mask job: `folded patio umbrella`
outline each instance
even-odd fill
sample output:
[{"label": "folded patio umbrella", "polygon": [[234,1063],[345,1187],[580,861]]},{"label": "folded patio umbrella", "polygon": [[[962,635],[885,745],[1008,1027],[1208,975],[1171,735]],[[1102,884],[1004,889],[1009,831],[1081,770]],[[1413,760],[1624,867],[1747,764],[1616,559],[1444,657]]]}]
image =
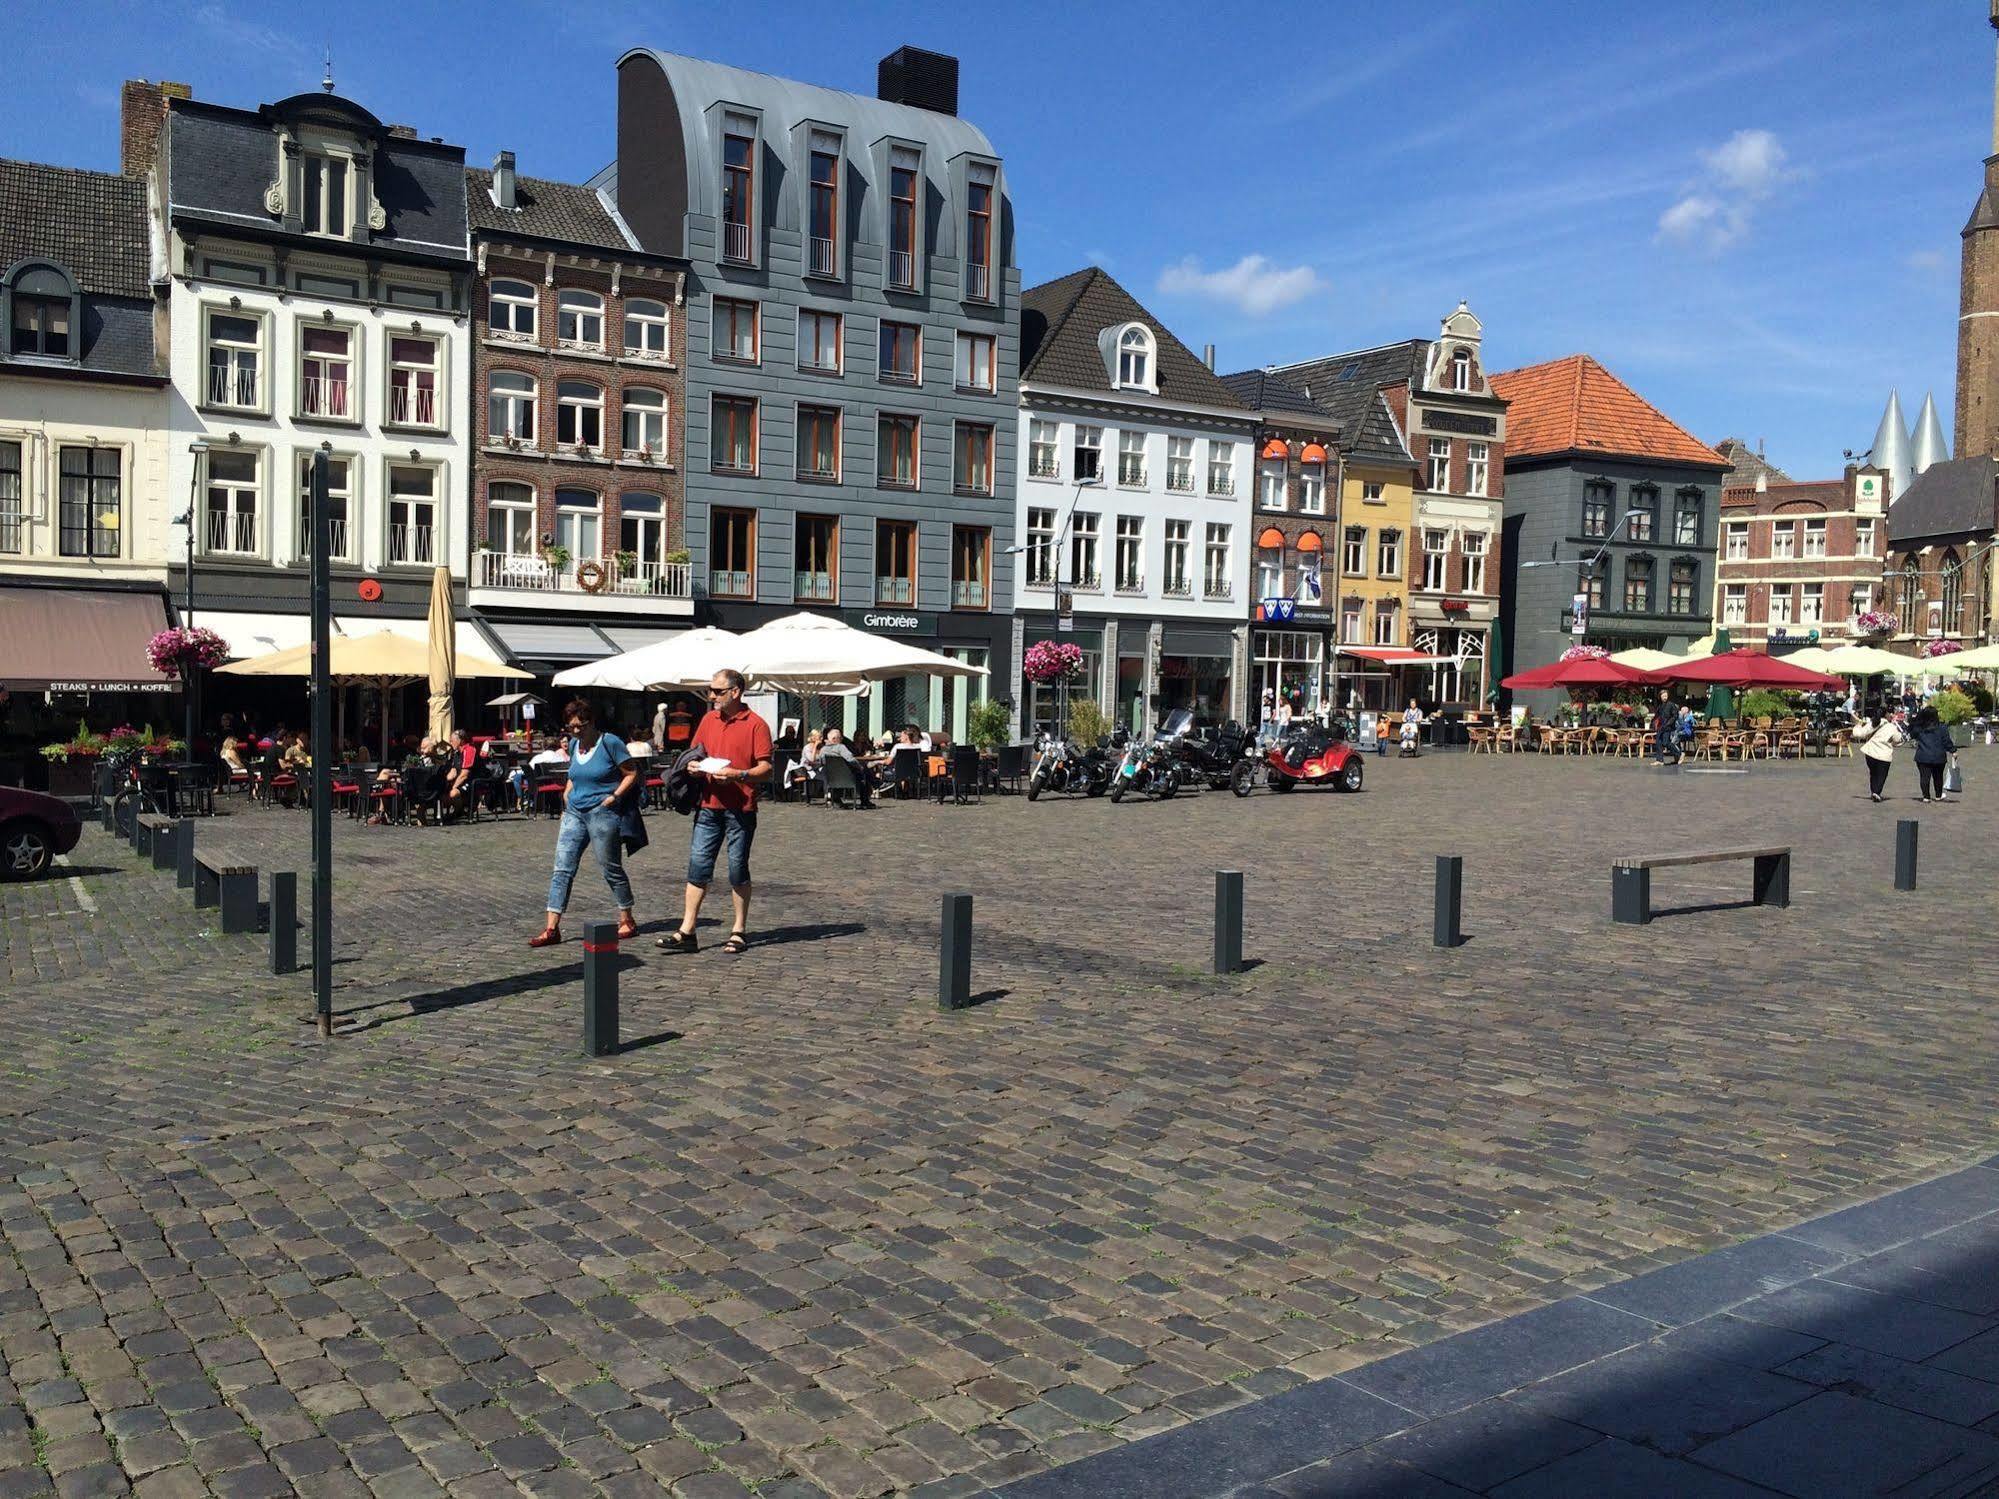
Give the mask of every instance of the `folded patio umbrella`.
[{"label": "folded patio umbrella", "polygon": [[1718,684],[1734,688],[1757,688],[1843,691],[1846,685],[1842,678],[1800,667],[1761,652],[1740,649],[1682,662],[1659,670],[1655,678],[1662,681]]},{"label": "folded patio umbrella", "polygon": [[1545,689],[1563,687],[1605,687],[1654,685],[1663,679],[1658,674],[1622,664],[1606,658],[1577,658],[1570,660],[1562,660],[1505,678],[1501,685],[1512,690]]}]

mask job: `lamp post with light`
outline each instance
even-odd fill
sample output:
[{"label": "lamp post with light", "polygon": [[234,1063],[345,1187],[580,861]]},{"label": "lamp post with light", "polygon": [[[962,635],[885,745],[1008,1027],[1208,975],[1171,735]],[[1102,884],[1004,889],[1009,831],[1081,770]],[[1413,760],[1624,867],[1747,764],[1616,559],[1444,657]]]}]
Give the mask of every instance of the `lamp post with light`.
[{"label": "lamp post with light", "polygon": [[[194,608],[196,529],[198,521],[198,498],[208,445],[205,440],[197,439],[188,446],[192,460],[187,510],[177,523],[186,526],[185,582],[181,627],[185,631],[192,627]],[[192,760],[198,718],[197,699],[198,681],[193,672],[183,669],[183,686],[185,731],[184,754]]]}]

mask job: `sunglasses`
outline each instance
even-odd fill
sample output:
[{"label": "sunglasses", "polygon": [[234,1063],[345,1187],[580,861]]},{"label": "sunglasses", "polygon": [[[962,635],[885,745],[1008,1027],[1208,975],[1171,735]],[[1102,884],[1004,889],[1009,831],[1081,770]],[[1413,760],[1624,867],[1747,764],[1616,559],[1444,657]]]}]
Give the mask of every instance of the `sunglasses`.
[{"label": "sunglasses", "polygon": [[710,697],[724,696],[735,689],[730,686],[721,687],[719,688],[711,686],[706,689],[706,694]]}]

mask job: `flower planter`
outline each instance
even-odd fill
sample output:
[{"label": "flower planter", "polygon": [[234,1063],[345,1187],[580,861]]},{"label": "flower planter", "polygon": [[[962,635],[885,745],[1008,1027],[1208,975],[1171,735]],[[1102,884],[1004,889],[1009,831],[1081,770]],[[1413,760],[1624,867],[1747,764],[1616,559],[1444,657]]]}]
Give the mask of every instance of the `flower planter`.
[{"label": "flower planter", "polygon": [[91,794],[99,760],[97,756],[72,755],[60,760],[48,760],[48,794],[60,797],[83,797]]}]

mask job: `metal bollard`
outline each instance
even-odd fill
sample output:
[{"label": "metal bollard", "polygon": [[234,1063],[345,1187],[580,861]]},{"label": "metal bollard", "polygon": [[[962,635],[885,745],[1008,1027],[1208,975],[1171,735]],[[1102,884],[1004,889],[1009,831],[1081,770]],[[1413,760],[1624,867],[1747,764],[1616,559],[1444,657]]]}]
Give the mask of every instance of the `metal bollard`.
[{"label": "metal bollard", "polygon": [[175,869],[178,847],[182,831],[186,826],[185,821],[177,820],[164,827],[153,829],[150,851],[152,868],[157,871]]},{"label": "metal bollard", "polygon": [[115,805],[113,801],[108,798],[99,803],[98,810],[101,830],[115,835],[116,829]]},{"label": "metal bollard", "polygon": [[619,947],[616,922],[597,920],[583,923],[584,982],[583,1047],[586,1056],[599,1057],[616,1053],[620,1043],[619,986],[617,962]]},{"label": "metal bollard", "polygon": [[176,888],[193,891],[195,883],[195,824],[190,820],[183,820],[176,846]]},{"label": "metal bollard", "polygon": [[288,974],[297,968],[297,874],[291,871],[275,872],[271,874],[268,938],[270,970],[273,974]]},{"label": "metal bollard", "polygon": [[1241,871],[1216,871],[1213,970],[1216,974],[1232,974],[1242,970],[1242,932],[1244,912],[1244,877]]},{"label": "metal bollard", "polygon": [[1903,891],[1913,891],[1917,884],[1918,846],[1919,822],[1913,819],[1902,819],[1897,822],[1895,876],[1895,889]]},{"label": "metal bollard", "polygon": [[948,1011],[968,1007],[970,1003],[973,896],[967,892],[942,895],[940,962],[938,1004],[940,1009]]},{"label": "metal bollard", "polygon": [[1435,903],[1433,931],[1433,945],[1440,947],[1454,947],[1463,944],[1461,915],[1463,872],[1463,856],[1440,856],[1436,857]]}]

